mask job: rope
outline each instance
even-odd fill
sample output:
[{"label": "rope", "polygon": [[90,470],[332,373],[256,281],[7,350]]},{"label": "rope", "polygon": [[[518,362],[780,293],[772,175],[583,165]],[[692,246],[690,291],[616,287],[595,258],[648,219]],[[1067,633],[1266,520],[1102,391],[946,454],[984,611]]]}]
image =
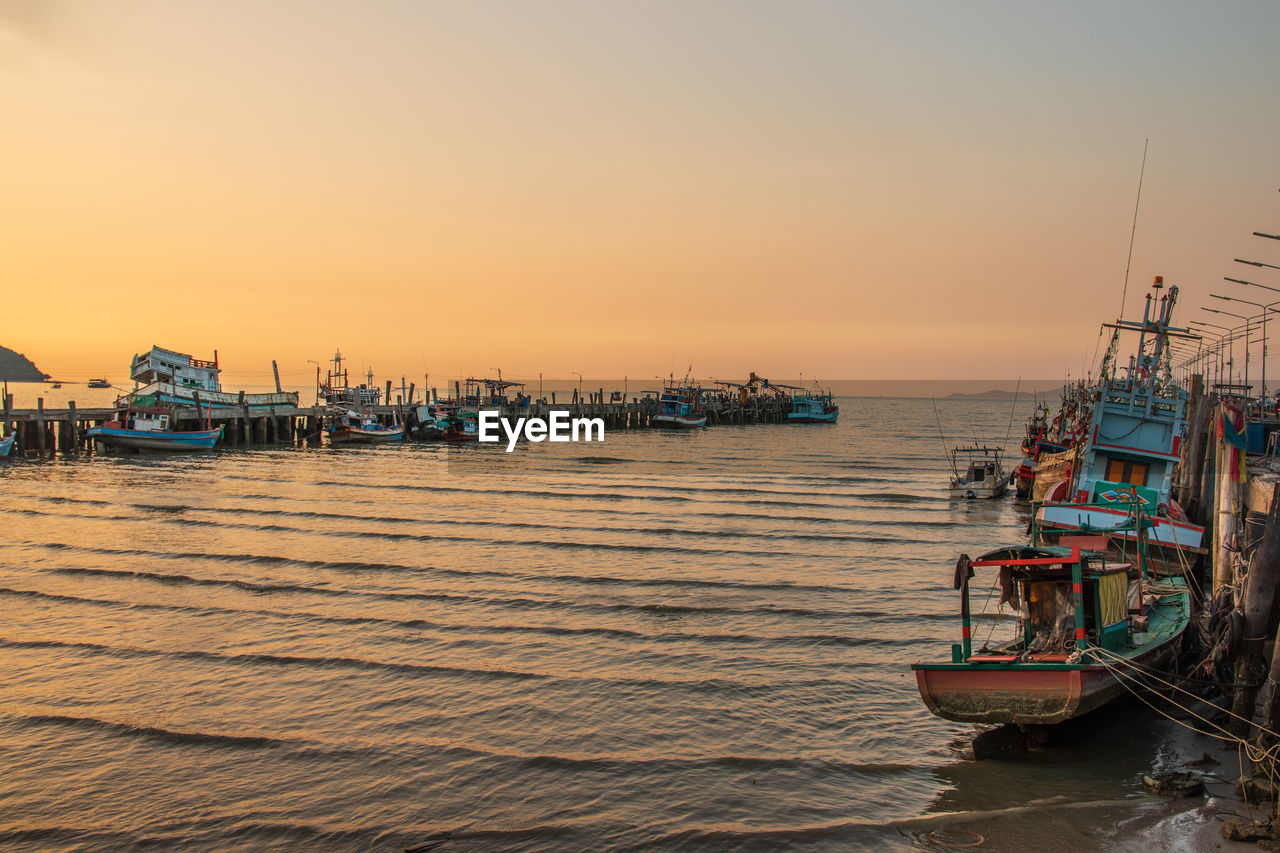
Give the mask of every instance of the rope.
[{"label": "rope", "polygon": [[[1168,697],[1163,697],[1171,704],[1193,717],[1225,733],[1225,735],[1217,735],[1201,732],[1224,741],[1244,743],[1254,763],[1258,763],[1267,758],[1275,759],[1270,754],[1275,751],[1280,756],[1280,734],[1224,708],[1220,708],[1225,714],[1259,730],[1274,739],[1275,743],[1266,750],[1261,750],[1256,746],[1230,733],[1226,728]],[[1119,678],[1124,679],[1132,678],[1129,674],[1121,671],[1117,666],[1107,663],[1106,658],[1117,660],[1134,669],[1138,669],[1138,665],[1101,647],[1091,645],[1086,648],[1102,665]],[[1202,698],[1151,672],[1144,675],[1176,691],[1198,699]],[[1182,723],[1166,714],[1161,714],[1177,722]],[[1255,760],[1254,753],[1259,756]]]}]

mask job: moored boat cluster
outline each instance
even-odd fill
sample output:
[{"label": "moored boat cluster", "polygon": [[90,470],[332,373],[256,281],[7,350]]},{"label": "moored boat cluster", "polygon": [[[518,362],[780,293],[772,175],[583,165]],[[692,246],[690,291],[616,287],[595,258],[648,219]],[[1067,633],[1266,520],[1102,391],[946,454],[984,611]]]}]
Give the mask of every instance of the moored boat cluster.
[{"label": "moored boat cluster", "polygon": [[[690,429],[725,423],[836,423],[840,411],[829,390],[773,383],[752,373],[745,383],[718,380],[706,386],[692,379],[670,377],[661,390],[638,393],[628,403],[626,391],[580,393],[574,389],[569,400],[558,404],[555,392],[534,399],[521,382],[475,377],[453,382],[452,395],[402,384],[392,403],[392,384],[387,382],[385,391],[374,384],[371,371],[363,384],[353,383],[339,351],[324,377],[317,366],[315,406],[301,406],[298,392],[282,390],[277,371],[275,393],[226,392],[221,389],[219,356],[207,361],[155,346],[149,352],[133,357],[130,374],[136,388],[120,396],[112,410],[99,413],[71,408],[63,417],[40,408],[18,423],[28,429],[30,449],[71,449],[85,440],[113,450],[210,450],[223,443],[273,443],[284,439],[314,441],[324,437],[332,444],[375,444],[415,440],[466,443],[480,441],[479,415],[485,411],[518,417],[534,414],[544,417],[559,410],[602,418],[612,427]],[[6,438],[0,442],[0,456],[15,445],[10,410],[5,409]],[[78,426],[87,419],[89,426],[82,433]]]},{"label": "moored boat cluster", "polygon": [[[1110,344],[1095,382],[1066,386],[1058,413],[1050,419],[1048,407],[1037,403],[1021,447],[1024,459],[1012,474],[1020,498],[1033,500],[1029,539],[992,549],[977,558],[959,557],[953,583],[960,592],[961,635],[948,660],[914,664],[920,694],[932,713],[955,721],[1040,726],[1060,723],[1093,710],[1130,691],[1129,674],[1138,669],[1163,671],[1173,663],[1192,618],[1193,569],[1203,554],[1204,527],[1192,522],[1173,495],[1174,477],[1188,423],[1189,392],[1172,377],[1170,340],[1189,334],[1171,322],[1179,291],[1157,277],[1140,322],[1120,320],[1110,324]],[[995,573],[1001,612],[1008,608],[1013,637],[973,643],[970,581],[977,569]],[[1004,480],[996,447],[958,448],[981,457],[951,483],[953,496],[996,497]],[[1118,358],[1123,333],[1136,335],[1135,351],[1123,365]]]}]

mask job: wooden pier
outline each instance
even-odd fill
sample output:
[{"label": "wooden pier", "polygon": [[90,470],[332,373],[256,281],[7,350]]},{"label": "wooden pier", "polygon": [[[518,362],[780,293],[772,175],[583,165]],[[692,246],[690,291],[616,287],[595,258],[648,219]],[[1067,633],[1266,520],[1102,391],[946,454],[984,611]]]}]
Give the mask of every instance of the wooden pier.
[{"label": "wooden pier", "polygon": [[[174,407],[172,416],[179,430],[204,428],[203,424],[224,428],[222,446],[260,446],[318,444],[322,440],[325,406],[283,406],[251,410],[242,402],[240,406],[193,407]],[[46,409],[41,397],[35,409],[15,409],[11,394],[4,398],[0,425],[3,435],[18,434],[16,452],[44,454],[82,452],[93,442],[84,438],[85,431],[115,418],[117,408],[79,408],[74,401],[59,409]],[[575,391],[567,402],[557,402],[555,392],[548,399],[521,405],[481,406],[508,418],[545,417],[552,411],[565,411],[573,418],[602,418],[607,431],[652,428],[651,417],[658,409],[658,401],[651,397],[634,397],[629,401],[608,401],[602,389],[579,398]],[[715,400],[707,408],[708,426],[786,423],[790,407],[789,398],[779,396]],[[373,407],[374,414],[385,424],[395,420],[414,427],[412,407],[401,403],[398,395],[396,404]]]}]

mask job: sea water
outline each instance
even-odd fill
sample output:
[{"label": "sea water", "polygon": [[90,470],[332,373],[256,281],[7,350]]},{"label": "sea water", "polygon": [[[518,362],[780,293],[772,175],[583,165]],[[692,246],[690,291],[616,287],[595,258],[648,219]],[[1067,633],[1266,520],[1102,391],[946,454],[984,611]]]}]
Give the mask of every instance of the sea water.
[{"label": "sea water", "polygon": [[[938,401],[897,399],[842,398],[839,424],[723,426],[689,432],[609,431],[604,443],[500,445],[261,448],[178,456],[102,454],[0,462],[0,849],[398,850],[440,842],[439,850],[941,849],[982,839],[988,849],[1090,849],[1149,804],[1138,779],[1168,748],[1159,728],[1139,710],[1111,712],[1041,760],[974,762],[963,751],[977,729],[935,718],[922,706],[910,662],[946,659],[959,636],[958,595],[951,586],[956,557],[1024,540],[1029,511],[1012,500],[948,500],[946,446],[975,441],[1016,448],[1031,401]],[[1008,629],[991,603],[975,622],[977,641]]]}]

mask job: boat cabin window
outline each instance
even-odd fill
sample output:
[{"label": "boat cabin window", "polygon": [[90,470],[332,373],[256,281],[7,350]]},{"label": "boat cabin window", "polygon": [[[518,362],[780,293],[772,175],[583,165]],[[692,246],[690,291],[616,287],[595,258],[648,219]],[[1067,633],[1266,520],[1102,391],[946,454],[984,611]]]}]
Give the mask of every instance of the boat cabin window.
[{"label": "boat cabin window", "polygon": [[1108,460],[1105,479],[1111,482],[1122,482],[1145,487],[1148,470],[1148,463],[1113,458]]}]

